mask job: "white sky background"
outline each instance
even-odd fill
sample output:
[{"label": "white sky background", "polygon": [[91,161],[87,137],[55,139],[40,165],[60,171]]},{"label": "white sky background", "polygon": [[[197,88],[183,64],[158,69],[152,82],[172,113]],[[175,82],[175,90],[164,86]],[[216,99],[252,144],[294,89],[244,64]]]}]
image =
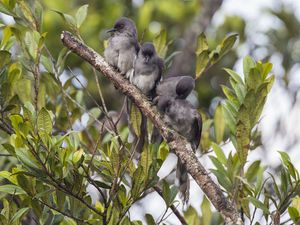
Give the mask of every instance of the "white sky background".
[{"label": "white sky background", "polygon": [[[291,96],[278,82],[275,82],[267,101],[262,117],[260,128],[262,131],[263,142],[266,147],[267,151],[257,150],[250,153],[249,161],[262,160],[262,165],[269,165],[276,166],[280,161],[277,151],[281,151],[285,150],[291,141],[291,137],[300,139],[300,95],[298,94],[298,103],[292,108]],[[272,27],[278,27],[280,23],[263,11],[267,8],[275,10],[280,8],[280,4],[284,3],[292,6],[300,20],[300,0],[225,0],[221,9],[215,16],[213,22],[216,25],[222,23],[225,15],[238,15],[244,18],[247,22],[246,31],[252,40],[261,43],[265,42],[264,36],[258,35],[258,31],[265,31]],[[133,206],[130,211],[131,219],[141,219],[141,214],[150,213],[156,218],[160,216],[164,208],[164,201],[154,193],[149,195],[141,201],[139,205]],[[199,213],[202,196],[202,192],[195,182],[191,182],[190,201],[193,206]],[[291,147],[289,153],[293,162],[298,169],[300,169],[300,163],[296,164],[300,157],[300,144]],[[282,76],[283,69],[280,66],[280,58],[272,56],[271,61],[274,65],[272,72],[277,76]],[[282,127],[285,132],[274,137],[274,129],[279,118],[285,118]],[[299,89],[300,83],[300,68],[293,70],[292,78],[295,88]],[[180,223],[173,214],[167,219],[168,224],[179,225]],[[233,69],[242,75],[242,61],[240,58]],[[239,56],[242,58],[248,54],[247,46],[243,46],[239,51]],[[254,56],[257,61],[261,59],[265,56],[258,53]],[[228,152],[234,148],[230,144],[223,148]],[[202,156],[201,161],[205,166],[209,160]],[[170,160],[174,162],[174,157]],[[181,205],[177,208],[182,209]]]}]

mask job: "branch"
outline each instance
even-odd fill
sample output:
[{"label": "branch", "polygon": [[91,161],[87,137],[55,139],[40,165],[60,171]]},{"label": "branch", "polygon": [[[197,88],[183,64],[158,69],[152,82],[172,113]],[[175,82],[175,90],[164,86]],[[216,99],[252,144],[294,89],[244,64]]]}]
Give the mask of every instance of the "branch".
[{"label": "branch", "polygon": [[239,216],[238,211],[230,201],[226,199],[220,187],[214,182],[193,152],[190,143],[184,138],[176,132],[170,129],[161,118],[160,114],[158,112],[147,99],[145,95],[142,94],[138,88],[131,84],[121,74],[117,72],[105,61],[103,57],[98,54],[92,49],[87,46],[70,33],[65,31],[63,31],[61,35],[61,39],[64,45],[76,54],[92,65],[95,69],[99,71],[112,82],[117,89],[132,100],[145,116],[151,120],[155,127],[159,129],[162,136],[165,139],[169,146],[186,166],[188,171],[215,207],[222,215],[227,225],[242,225],[243,223]]}]

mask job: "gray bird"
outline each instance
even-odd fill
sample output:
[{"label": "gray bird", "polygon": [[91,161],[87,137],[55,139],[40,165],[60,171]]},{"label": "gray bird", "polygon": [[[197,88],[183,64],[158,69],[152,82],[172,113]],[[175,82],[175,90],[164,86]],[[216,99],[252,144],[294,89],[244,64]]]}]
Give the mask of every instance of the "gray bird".
[{"label": "gray bird", "polygon": [[[162,113],[164,121],[176,131],[181,135],[185,137],[190,143],[193,150],[195,152],[199,145],[201,136],[202,128],[202,120],[201,116],[197,110],[186,100],[180,99],[176,99],[172,97],[168,96],[163,96],[158,98],[157,106],[158,110]],[[179,181],[179,188],[184,201],[187,202],[189,198],[189,180],[187,171],[185,165],[178,158],[178,162],[176,172],[176,176]]]},{"label": "gray bird", "polygon": [[[171,76],[166,78],[165,78],[159,82],[156,88],[156,96],[153,101],[155,105],[156,103],[157,105],[158,99],[162,96],[167,96],[172,97],[176,99],[186,99],[190,94],[194,88],[195,86],[195,79],[189,76]],[[163,140],[158,130],[154,126],[151,136],[151,142],[156,144],[160,144]]]},{"label": "gray bird", "polygon": [[156,95],[159,96],[168,96],[180,99],[186,99],[187,96],[191,93],[195,86],[195,79],[189,76],[176,76],[174,77],[168,77],[162,80],[157,86],[156,91]]},{"label": "gray bird", "polygon": [[[134,63],[134,70],[131,74],[129,78],[130,82],[139,88],[141,91],[143,93],[152,100],[155,93],[155,89],[157,84],[161,78],[162,73],[164,64],[162,59],[157,55],[154,45],[152,43],[146,42],[141,47]],[[142,118],[140,126],[140,135],[135,134],[134,130],[131,125],[128,119],[129,125],[130,137],[133,136],[133,145],[138,158],[143,149],[144,144],[147,139],[147,119],[142,113]],[[131,102],[127,100],[127,111],[129,115],[131,111]]]},{"label": "gray bird", "polygon": [[129,79],[131,83],[137,86],[144,94],[152,99],[155,94],[155,90],[157,83],[161,80],[162,72],[164,67],[164,63],[162,59],[157,55],[154,45],[152,43],[146,42],[141,47],[137,57],[134,63],[134,71]]},{"label": "gray bird", "polygon": [[137,36],[137,32],[136,27],[133,21],[125,17],[122,17],[116,21],[113,28],[107,31],[107,32],[112,34],[108,41],[108,47],[105,49],[104,54],[105,58],[108,63],[116,68],[124,75],[128,76],[132,72],[133,64],[135,58],[139,50],[139,46]]}]

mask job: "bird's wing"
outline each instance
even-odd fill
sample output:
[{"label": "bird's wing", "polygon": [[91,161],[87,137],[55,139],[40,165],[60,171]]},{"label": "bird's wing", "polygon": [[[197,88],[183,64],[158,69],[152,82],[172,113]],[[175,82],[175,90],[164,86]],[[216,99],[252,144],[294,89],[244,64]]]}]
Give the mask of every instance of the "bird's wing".
[{"label": "bird's wing", "polygon": [[192,144],[194,152],[196,150],[199,145],[201,137],[202,129],[202,120],[201,116],[198,112],[194,112],[198,115],[195,115],[193,124],[192,126],[191,135],[193,138]]}]

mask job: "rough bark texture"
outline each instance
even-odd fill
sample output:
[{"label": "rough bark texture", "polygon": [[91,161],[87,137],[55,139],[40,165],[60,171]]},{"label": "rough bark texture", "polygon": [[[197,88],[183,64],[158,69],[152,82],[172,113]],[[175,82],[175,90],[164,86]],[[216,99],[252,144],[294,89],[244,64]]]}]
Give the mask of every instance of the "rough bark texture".
[{"label": "rough bark texture", "polygon": [[91,64],[96,69],[99,71],[113,83],[117,89],[132,100],[147,118],[149,118],[155,126],[159,129],[162,136],[165,139],[169,146],[186,166],[188,171],[215,207],[222,215],[227,225],[242,225],[243,223],[239,216],[238,212],[231,202],[226,199],[220,188],[212,179],[208,174],[208,173],[198,160],[192,150],[191,146],[187,141],[187,140],[171,129],[165,124],[158,112],[147,99],[146,96],[141,93],[140,90],[133,85],[119,73],[114,70],[104,59],[104,58],[80,41],[70,33],[65,31],[61,35],[61,39],[64,45],[79,56]]}]

